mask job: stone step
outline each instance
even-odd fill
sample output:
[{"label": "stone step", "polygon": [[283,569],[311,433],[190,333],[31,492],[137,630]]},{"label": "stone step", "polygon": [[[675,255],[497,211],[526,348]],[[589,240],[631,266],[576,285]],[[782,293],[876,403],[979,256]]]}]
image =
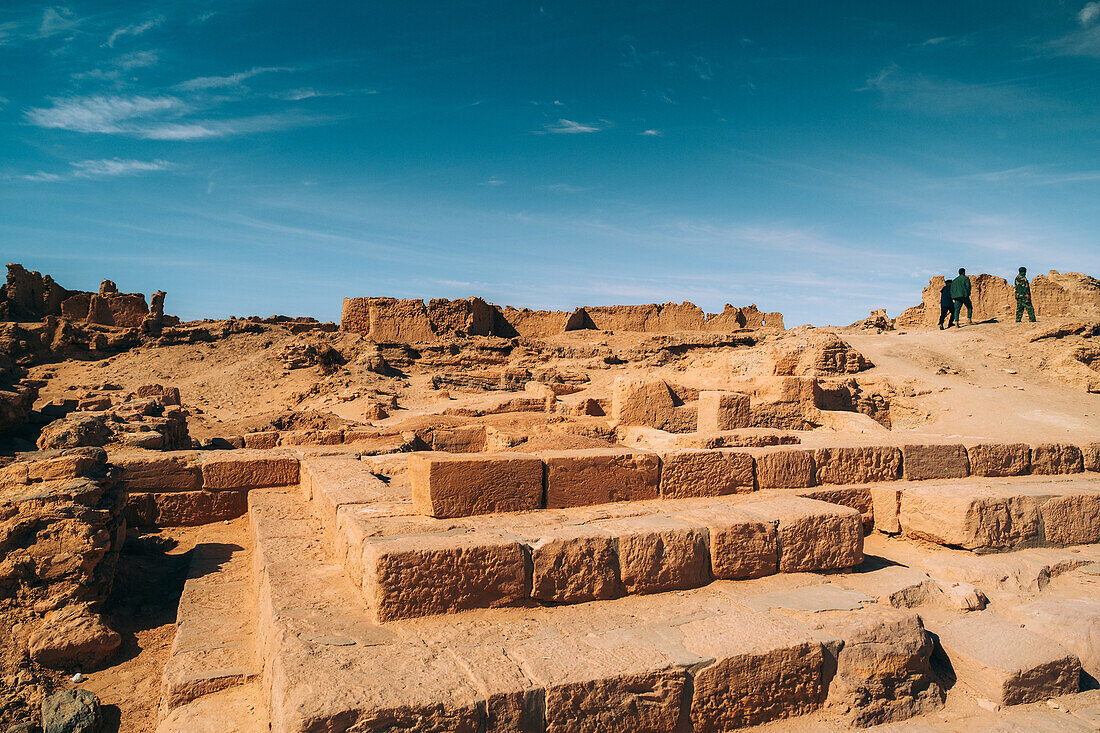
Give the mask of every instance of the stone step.
[{"label": "stone step", "polygon": [[[743,496],[622,503],[614,505],[479,516],[448,520],[403,513],[401,505],[348,499],[336,509],[335,554],[379,621],[483,608],[536,603],[574,603],[703,586],[715,579],[739,579],[789,572],[845,570],[862,562],[863,522],[858,510],[780,492]],[[325,507],[319,514],[331,522],[334,492],[314,481],[314,501]]]},{"label": "stone step", "polygon": [[241,520],[230,525],[212,524],[204,528],[200,540],[192,551],[191,563],[178,608],[174,642],[163,672],[160,717],[165,719],[176,709],[199,698],[246,683],[256,678],[260,671],[256,653],[255,626],[256,608],[252,584],[251,553],[245,549],[248,534]]},{"label": "stone step", "polygon": [[321,526],[296,492],[261,490],[250,492],[266,694],[274,733],[326,730],[389,731],[479,731],[728,730],[809,712],[825,706],[872,723],[903,719],[934,703],[928,660],[932,643],[914,613],[872,605],[808,623],[779,613],[755,610],[740,602],[749,583],[776,583],[777,578],[714,583],[705,588],[551,607],[503,608],[379,624],[363,607],[359,592],[317,541]]},{"label": "stone step", "polygon": [[191,701],[174,709],[157,727],[156,733],[267,733],[270,729],[260,681],[255,679],[241,685],[218,691]]}]

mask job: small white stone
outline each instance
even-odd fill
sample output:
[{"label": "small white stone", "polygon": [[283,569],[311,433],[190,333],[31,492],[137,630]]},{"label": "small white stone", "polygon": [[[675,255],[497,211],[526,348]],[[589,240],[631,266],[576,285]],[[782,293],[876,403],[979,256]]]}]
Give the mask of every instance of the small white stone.
[{"label": "small white stone", "polygon": [[71,682],[79,684],[84,681],[84,677],[79,671],[70,678]]}]

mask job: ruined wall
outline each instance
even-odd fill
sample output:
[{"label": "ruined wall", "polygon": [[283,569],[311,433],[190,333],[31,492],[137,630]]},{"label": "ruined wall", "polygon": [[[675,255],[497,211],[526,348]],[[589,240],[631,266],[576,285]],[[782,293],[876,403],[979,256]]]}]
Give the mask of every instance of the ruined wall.
[{"label": "ruined wall", "polygon": [[571,312],[563,311],[533,310],[528,308],[518,309],[507,305],[502,312],[503,317],[521,336],[530,337],[544,337],[572,330],[567,328],[571,316]]},{"label": "ruined wall", "polygon": [[[1062,273],[1052,270],[1046,275],[1036,275],[1031,282],[1032,297],[1037,317],[1100,317],[1100,281],[1080,273]],[[1006,279],[988,274],[981,274],[971,277],[972,289],[971,299],[974,306],[974,321],[982,321],[995,318],[1000,321],[1014,320],[1016,308],[1014,285]],[[943,276],[935,276],[922,293],[922,303],[905,310],[895,321],[895,328],[936,327],[940,311],[939,293],[944,284]]]},{"label": "ruined wall", "polygon": [[[104,280],[98,293],[67,290],[56,283],[50,276],[27,270],[18,264],[8,264],[7,280],[0,290],[0,321],[31,322],[40,321],[51,316],[60,317],[75,323],[130,328],[141,327],[150,312],[144,295],[137,293],[120,293],[113,282]],[[179,321],[171,316],[161,316],[165,323]]]},{"label": "ruined wall", "polygon": [[340,328],[344,331],[362,334],[379,343],[410,343],[435,340],[444,336],[485,336],[492,335],[509,336],[516,335],[514,330],[501,315],[498,309],[479,298],[456,300],[434,299],[425,304],[423,300],[380,297],[344,299]]}]

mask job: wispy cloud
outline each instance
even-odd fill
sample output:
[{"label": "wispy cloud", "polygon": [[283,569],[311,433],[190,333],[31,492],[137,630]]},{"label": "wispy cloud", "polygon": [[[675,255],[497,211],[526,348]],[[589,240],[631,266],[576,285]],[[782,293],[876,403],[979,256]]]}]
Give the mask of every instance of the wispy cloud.
[{"label": "wispy cloud", "polygon": [[[1093,24],[1067,34],[1046,44],[1042,49],[1061,56],[1075,56],[1100,58],[1100,24]],[[1089,23],[1095,22],[1090,18]]]},{"label": "wispy cloud", "polygon": [[589,189],[564,183],[546,185],[546,189],[553,192],[562,193],[578,193],[587,191]]},{"label": "wispy cloud", "polygon": [[72,11],[66,7],[49,7],[44,10],[38,30],[37,37],[46,38],[68,31],[76,27],[82,21],[75,17]]},{"label": "wispy cloud", "polygon": [[933,115],[942,115],[978,110],[984,114],[1048,109],[1050,105],[1031,91],[1009,82],[972,83],[948,79],[935,78],[918,73],[909,73],[892,64],[866,80],[866,85],[856,90],[862,92],[870,91],[880,94],[887,105],[901,109]]},{"label": "wispy cloud", "polygon": [[114,30],[110,35],[107,41],[104,45],[113,48],[117,40],[125,36],[139,36],[163,23],[165,19],[162,15],[142,22],[121,27]]},{"label": "wispy cloud", "polygon": [[1081,9],[1077,15],[1078,21],[1082,27],[1088,27],[1098,19],[1100,19],[1100,2],[1093,1],[1088,3]]},{"label": "wispy cloud", "polygon": [[497,178],[495,175],[486,180],[483,185],[494,187],[497,187],[505,184],[507,181]]},{"label": "wispy cloud", "polygon": [[294,69],[287,67],[253,67],[252,69],[225,76],[214,76],[200,77],[179,83],[172,88],[176,91],[195,91],[238,86],[247,80],[256,76],[267,73],[293,71]]},{"label": "wispy cloud", "polygon": [[174,164],[167,161],[158,159],[150,161],[130,160],[115,158],[70,162],[70,170],[60,173],[53,173],[42,171],[22,176],[23,180],[38,182],[57,182],[76,179],[90,179],[139,175],[151,172],[162,171],[172,168]]},{"label": "wispy cloud", "polygon": [[312,88],[302,88],[273,92],[269,96],[274,99],[278,99],[288,101],[300,101],[315,98],[341,97],[359,95],[371,95],[379,93],[374,89],[361,89],[337,91],[333,90],[319,90]]},{"label": "wispy cloud", "polygon": [[1023,166],[1015,168],[967,175],[958,178],[963,181],[970,180],[991,183],[1008,183],[1020,185],[1030,185],[1041,186],[1100,181],[1100,170],[1093,170],[1054,172],[1047,171],[1031,166]]},{"label": "wispy cloud", "polygon": [[655,137],[663,135],[659,130],[655,129],[646,129],[639,133],[639,135],[644,136],[651,136]]},{"label": "wispy cloud", "polygon": [[914,225],[908,233],[920,238],[956,245],[960,245],[1004,253],[1020,252],[1041,246],[1045,239],[1016,218],[993,215],[973,215],[958,220],[930,222]]},{"label": "wispy cloud", "polygon": [[563,118],[554,123],[548,123],[540,130],[535,131],[536,134],[579,134],[599,132],[606,128],[606,123],[583,123]]}]

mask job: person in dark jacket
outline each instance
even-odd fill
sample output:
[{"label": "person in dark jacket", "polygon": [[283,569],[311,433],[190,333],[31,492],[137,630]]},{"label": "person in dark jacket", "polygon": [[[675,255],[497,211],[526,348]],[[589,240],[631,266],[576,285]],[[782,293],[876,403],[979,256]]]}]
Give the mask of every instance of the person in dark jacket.
[{"label": "person in dark jacket", "polygon": [[961,322],[960,318],[962,305],[965,305],[967,309],[968,325],[973,325],[972,315],[973,313],[973,308],[970,297],[971,293],[971,282],[965,273],[965,268],[959,268],[959,274],[951,283],[951,294],[953,301],[953,315],[956,327],[961,327]]},{"label": "person in dark jacket", "polygon": [[1028,315],[1031,322],[1035,322],[1036,320],[1032,299],[1030,285],[1027,278],[1026,267],[1020,267],[1018,276],[1015,281],[1015,293],[1017,306],[1016,313],[1016,323],[1021,322],[1022,316],[1025,311]]},{"label": "person in dark jacket", "polygon": [[951,327],[955,321],[953,299],[951,294],[952,280],[949,276],[944,276],[944,285],[940,291],[940,304],[941,310],[939,318],[939,329],[943,331],[945,317],[948,321],[947,328]]}]

